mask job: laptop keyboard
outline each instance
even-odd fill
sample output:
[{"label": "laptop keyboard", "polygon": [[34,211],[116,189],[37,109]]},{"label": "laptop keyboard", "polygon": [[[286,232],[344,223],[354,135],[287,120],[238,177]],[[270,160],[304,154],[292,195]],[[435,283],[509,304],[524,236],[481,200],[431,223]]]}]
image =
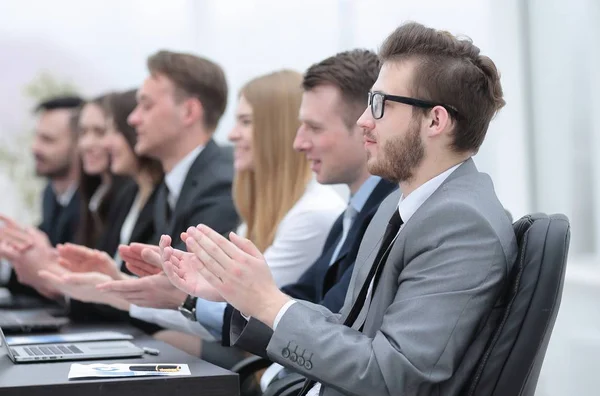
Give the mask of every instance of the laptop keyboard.
[{"label": "laptop keyboard", "polygon": [[61,355],[82,354],[83,352],[78,348],[74,345],[48,345],[46,346],[38,346],[24,347],[25,352],[30,356],[57,356]]}]

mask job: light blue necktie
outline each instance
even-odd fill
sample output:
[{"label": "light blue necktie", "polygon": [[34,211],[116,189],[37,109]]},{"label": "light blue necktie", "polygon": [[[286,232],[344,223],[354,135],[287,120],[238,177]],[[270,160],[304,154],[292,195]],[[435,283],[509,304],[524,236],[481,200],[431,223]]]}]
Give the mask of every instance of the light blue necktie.
[{"label": "light blue necktie", "polygon": [[337,259],[340,251],[346,239],[349,232],[351,226],[358,213],[357,212],[352,205],[349,204],[346,209],[344,213],[342,225],[342,235],[338,244],[335,249],[330,261],[329,265],[332,265]]}]

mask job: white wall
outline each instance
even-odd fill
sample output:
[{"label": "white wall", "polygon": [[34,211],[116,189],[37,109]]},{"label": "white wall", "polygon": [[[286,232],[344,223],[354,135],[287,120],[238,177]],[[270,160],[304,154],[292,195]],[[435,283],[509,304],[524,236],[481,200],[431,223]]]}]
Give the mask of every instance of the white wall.
[{"label": "white wall", "polygon": [[138,85],[145,76],[145,57],[160,48],[192,51],[209,57],[220,63],[226,70],[231,91],[228,109],[217,133],[217,140],[224,141],[228,130],[232,126],[236,92],[243,83],[256,75],[285,67],[294,68],[301,71],[311,64],[339,51],[359,46],[375,49],[388,34],[403,21],[410,19],[471,36],[485,53],[492,55],[502,71],[508,104],[491,127],[488,139],[477,158],[479,167],[494,177],[500,197],[513,215],[520,216],[528,211],[528,193],[524,163],[525,155],[522,136],[524,125],[520,93],[520,56],[513,50],[519,31],[505,32],[514,17],[517,0],[504,2],[502,7],[493,1],[463,0],[448,2],[443,0],[409,1],[374,0],[368,1],[330,0],[280,1],[273,0],[235,1],[231,0],[209,1],[175,0],[170,1],[112,0],[97,2],[26,0],[2,2],[0,13],[0,52],[6,60],[0,64],[0,85],[4,88],[0,94],[0,130],[3,135],[19,130],[28,117],[24,110],[31,105],[22,97],[21,87],[41,70],[50,70],[55,76],[73,81],[86,95],[94,95],[110,89],[123,89]]},{"label": "white wall", "polygon": [[538,395],[546,396],[573,395],[588,396],[597,395],[600,384],[598,357],[600,353],[600,267],[598,263],[600,232],[600,161],[597,154],[600,149],[600,130],[596,115],[600,106],[600,49],[597,44],[600,37],[600,4],[595,0],[530,0],[530,21],[529,28],[531,48],[532,130],[535,152],[532,163],[536,175],[535,182],[534,207],[540,211],[565,213],[571,219],[572,239],[562,304],[541,375]]}]

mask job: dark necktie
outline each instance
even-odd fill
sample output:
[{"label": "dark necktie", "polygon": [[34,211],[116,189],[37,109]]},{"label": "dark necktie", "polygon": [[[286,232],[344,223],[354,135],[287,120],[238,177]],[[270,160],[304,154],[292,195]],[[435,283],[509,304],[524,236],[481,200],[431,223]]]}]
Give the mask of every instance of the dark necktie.
[{"label": "dark necktie", "polygon": [[403,222],[397,209],[396,209],[389,222],[385,231],[380,248],[368,274],[361,288],[357,298],[343,324],[347,326],[352,326],[366,301],[368,291],[372,281],[373,281],[371,296],[374,294],[378,281],[392,246],[391,246]]},{"label": "dark necktie", "polygon": [[165,214],[165,228],[166,226],[165,232],[167,232],[166,230],[168,229],[172,215],[172,210],[169,202],[169,198],[170,192],[168,187],[165,182],[164,186],[165,192],[165,203],[164,201],[165,208],[164,206]]},{"label": "dark necktie", "polygon": [[57,246],[55,245],[59,243],[63,243],[62,239],[62,235],[59,234],[60,228],[60,219],[64,208],[58,201],[57,197],[54,194],[53,201],[53,209],[50,216],[50,220],[48,225],[49,237],[50,242],[52,246]]},{"label": "dark necktie", "polygon": [[[371,296],[374,295],[376,286],[390,251],[395,238],[399,231],[403,223],[402,219],[397,208],[396,208],[386,228],[379,250],[371,268],[362,286],[357,298],[343,324],[349,327],[353,325],[357,318],[366,301],[368,291],[373,281]],[[314,386],[315,382],[307,379],[299,395],[304,396]]]}]

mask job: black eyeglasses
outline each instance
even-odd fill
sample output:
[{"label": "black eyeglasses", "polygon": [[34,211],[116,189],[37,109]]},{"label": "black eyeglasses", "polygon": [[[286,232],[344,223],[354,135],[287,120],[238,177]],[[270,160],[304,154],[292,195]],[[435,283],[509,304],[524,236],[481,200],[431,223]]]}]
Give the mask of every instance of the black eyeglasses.
[{"label": "black eyeglasses", "polygon": [[447,110],[452,116],[457,117],[459,114],[457,109],[452,106],[439,103],[436,103],[418,99],[401,96],[390,95],[380,92],[374,91],[376,92],[369,92],[368,101],[374,119],[380,119],[384,116],[385,102],[387,100],[422,108],[432,108],[436,106],[441,106]]}]

